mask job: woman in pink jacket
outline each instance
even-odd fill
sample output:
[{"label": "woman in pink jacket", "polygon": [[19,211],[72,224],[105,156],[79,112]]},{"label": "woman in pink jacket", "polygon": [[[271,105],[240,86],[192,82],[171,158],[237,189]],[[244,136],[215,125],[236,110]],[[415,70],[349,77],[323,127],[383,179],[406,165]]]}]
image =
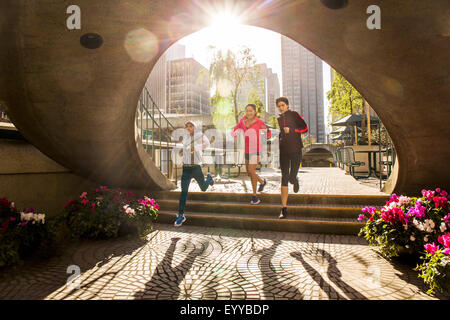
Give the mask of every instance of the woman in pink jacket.
[{"label": "woman in pink jacket", "polygon": [[252,198],[250,204],[259,204],[260,201],[256,195],[256,188],[258,181],[260,185],[257,192],[262,192],[266,184],[266,179],[263,180],[260,176],[256,174],[256,167],[260,160],[260,155],[262,151],[262,145],[260,137],[260,129],[267,129],[267,138],[271,138],[271,133],[270,131],[262,120],[256,117],[256,106],[253,104],[248,104],[245,109],[246,115],[239,122],[233,130],[231,134],[235,138],[239,132],[239,131],[245,135],[245,156],[246,170],[251,180],[253,192]]}]

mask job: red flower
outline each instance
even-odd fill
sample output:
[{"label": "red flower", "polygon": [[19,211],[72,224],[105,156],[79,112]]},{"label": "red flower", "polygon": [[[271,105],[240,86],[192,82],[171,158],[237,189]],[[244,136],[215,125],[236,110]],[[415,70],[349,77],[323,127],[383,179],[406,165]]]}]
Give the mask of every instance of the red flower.
[{"label": "red flower", "polygon": [[9,219],[7,219],[2,223],[0,231],[0,234],[6,232],[7,229],[9,224]]},{"label": "red flower", "polygon": [[435,202],[435,207],[438,208],[445,208],[447,204],[447,198],[443,197],[433,197],[433,201]]}]

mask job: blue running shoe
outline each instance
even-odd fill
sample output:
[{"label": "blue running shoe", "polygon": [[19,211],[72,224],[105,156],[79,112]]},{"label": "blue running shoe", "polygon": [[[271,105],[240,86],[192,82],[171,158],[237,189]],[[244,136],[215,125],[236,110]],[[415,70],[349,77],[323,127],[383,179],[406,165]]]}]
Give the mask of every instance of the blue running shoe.
[{"label": "blue running shoe", "polygon": [[259,185],[258,192],[262,192],[266,184],[267,184],[266,179],[264,179],[264,183]]},{"label": "blue running shoe", "polygon": [[214,181],[210,173],[207,173],[207,176],[206,181],[208,185],[212,186],[214,185]]},{"label": "blue running shoe", "polygon": [[175,220],[174,226],[178,227],[182,225],[184,221],[185,223],[186,219],[186,216],[185,218],[184,214],[178,214],[177,217],[176,222]]},{"label": "blue running shoe", "polygon": [[250,204],[255,205],[260,203],[261,202],[257,196],[252,196]]}]

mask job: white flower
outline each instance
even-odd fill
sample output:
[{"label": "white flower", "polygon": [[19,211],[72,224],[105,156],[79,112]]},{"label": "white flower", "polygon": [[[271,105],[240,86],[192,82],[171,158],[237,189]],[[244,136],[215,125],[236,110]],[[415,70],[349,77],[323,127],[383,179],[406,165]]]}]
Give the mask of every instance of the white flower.
[{"label": "white flower", "polygon": [[409,245],[404,245],[406,246],[404,247],[408,249],[409,247]]},{"label": "white flower", "polygon": [[399,207],[399,203],[395,202],[392,202],[390,203],[388,208],[393,209],[391,208]]},{"label": "white flower", "polygon": [[412,235],[411,234],[410,239],[411,241],[415,241],[415,237]]},{"label": "white flower", "polygon": [[402,205],[408,205],[411,201],[411,199],[409,197],[405,196],[400,196],[399,199],[399,204]]},{"label": "white flower", "polygon": [[14,208],[15,206],[14,202],[11,202],[11,208]]},{"label": "white flower", "polygon": [[440,231],[443,232],[447,229],[445,222],[442,222],[440,226]]},{"label": "white flower", "polygon": [[124,210],[128,210],[126,209],[130,206],[128,205],[124,205],[123,208]]},{"label": "white flower", "polygon": [[409,229],[408,228],[408,224],[405,224],[403,225],[405,230]]},{"label": "white flower", "polygon": [[424,242],[428,242],[428,235],[424,237]]}]

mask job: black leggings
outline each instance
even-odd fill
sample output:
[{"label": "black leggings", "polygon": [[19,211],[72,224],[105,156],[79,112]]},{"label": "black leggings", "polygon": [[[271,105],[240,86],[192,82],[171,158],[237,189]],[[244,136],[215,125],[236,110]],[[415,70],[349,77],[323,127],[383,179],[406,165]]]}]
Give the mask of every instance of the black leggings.
[{"label": "black leggings", "polygon": [[302,158],[302,153],[301,151],[297,153],[280,153],[280,164],[282,176],[281,185],[287,187],[289,182],[293,183],[296,179],[299,168]]}]

